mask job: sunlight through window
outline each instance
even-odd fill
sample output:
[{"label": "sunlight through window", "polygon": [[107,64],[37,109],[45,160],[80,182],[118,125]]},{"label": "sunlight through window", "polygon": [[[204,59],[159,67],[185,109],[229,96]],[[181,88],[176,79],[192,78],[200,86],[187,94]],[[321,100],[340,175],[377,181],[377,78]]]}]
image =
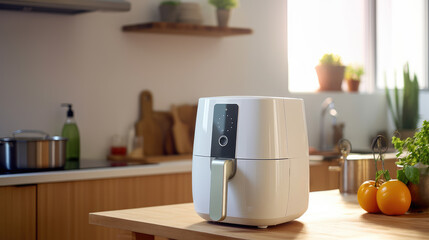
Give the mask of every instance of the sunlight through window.
[{"label": "sunlight through window", "polygon": [[428,4],[426,0],[415,0],[411,1],[405,0],[377,0],[377,87],[383,89],[385,85],[384,78],[386,77],[388,87],[393,89],[395,82],[395,75],[396,73],[397,86],[402,88],[403,84],[403,66],[408,61],[411,74],[415,73],[418,79],[420,88],[427,88],[427,57],[428,55],[427,42],[428,31],[427,26],[427,17]]},{"label": "sunlight through window", "polygon": [[369,15],[369,1],[355,0],[288,0],[288,15],[288,86],[290,92],[314,92],[318,90],[319,86],[318,80],[315,68],[320,58],[326,53],[332,53],[340,55],[344,65],[354,64],[363,65],[365,73],[362,77],[361,91],[367,92],[372,90],[373,82],[374,62],[373,53],[371,39],[371,19]]}]

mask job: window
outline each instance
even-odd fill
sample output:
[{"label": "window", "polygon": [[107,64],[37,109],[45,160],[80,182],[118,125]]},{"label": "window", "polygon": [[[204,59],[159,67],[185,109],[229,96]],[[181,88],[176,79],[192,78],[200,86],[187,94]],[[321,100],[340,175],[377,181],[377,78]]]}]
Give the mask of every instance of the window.
[{"label": "window", "polygon": [[366,92],[372,91],[374,84],[374,42],[374,14],[372,14],[374,3],[370,0],[294,0],[289,0],[287,13],[288,23],[288,83],[290,92],[313,92],[317,90],[319,86],[315,68],[320,58],[326,53],[332,53],[340,55],[345,65],[352,64],[363,65],[365,73],[362,77],[362,81],[360,90]]},{"label": "window", "polygon": [[403,79],[402,75],[404,63],[409,62],[410,74],[415,73],[418,79],[420,88],[428,88],[428,47],[428,18],[427,20],[428,5],[427,0],[377,0],[376,10],[377,22],[377,88],[385,88],[384,76],[386,76],[386,81],[389,88],[393,88],[395,81],[395,74],[398,87],[403,87]]},{"label": "window", "polygon": [[418,77],[420,88],[428,89],[429,85],[428,34],[429,36],[428,4],[427,0],[346,0],[288,0],[288,83],[290,92],[313,92],[318,90],[318,82],[316,73],[314,68],[323,54],[328,53],[333,53],[341,56],[345,65],[352,64],[358,64],[364,67],[365,73],[362,77],[360,92],[371,92],[375,89],[385,89],[385,78],[389,88],[394,87],[396,77],[397,86],[402,88],[403,82],[402,72],[405,63],[409,63],[410,73],[415,73]]}]

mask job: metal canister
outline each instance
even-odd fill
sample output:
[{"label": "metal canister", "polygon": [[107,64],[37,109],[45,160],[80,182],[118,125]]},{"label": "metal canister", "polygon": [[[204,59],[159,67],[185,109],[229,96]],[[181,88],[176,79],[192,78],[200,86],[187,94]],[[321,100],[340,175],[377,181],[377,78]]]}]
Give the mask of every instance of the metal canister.
[{"label": "metal canister", "polygon": [[[331,171],[337,171],[340,173],[339,182],[339,189],[341,193],[349,193],[356,194],[358,189],[363,182],[369,180],[375,180],[375,173],[376,171],[372,154],[350,154],[344,159],[340,159],[338,166],[330,166],[329,169]],[[396,164],[397,160],[395,153],[389,153],[385,155],[384,163],[385,165],[385,169],[389,170],[391,178],[396,178],[396,172],[397,168]],[[381,162],[377,162],[378,169],[381,169]]]},{"label": "metal canister", "polygon": [[[338,166],[329,166],[330,171],[339,171],[339,189],[340,193],[356,194],[359,188],[362,183],[368,180],[375,180],[375,174],[378,169],[382,169],[382,161],[375,162],[373,154],[349,154],[351,150],[351,146],[350,142],[346,140],[342,140],[342,142],[340,141],[339,147],[342,153],[342,157],[340,158]],[[384,164],[383,168],[389,171],[391,177],[396,178],[397,173],[397,168],[396,163],[397,159],[395,153],[388,153],[384,155]]]}]

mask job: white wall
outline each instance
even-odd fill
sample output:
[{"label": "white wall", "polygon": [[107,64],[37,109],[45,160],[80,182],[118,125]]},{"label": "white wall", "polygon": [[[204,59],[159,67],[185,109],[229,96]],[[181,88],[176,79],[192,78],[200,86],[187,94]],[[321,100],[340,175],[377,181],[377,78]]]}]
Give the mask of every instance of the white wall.
[{"label": "white wall", "polygon": [[[104,159],[110,138],[115,133],[125,134],[138,118],[138,93],[144,89],[149,89],[153,92],[155,110],[166,110],[174,103],[195,103],[199,97],[221,95],[262,95],[303,97],[305,101],[310,143],[315,146],[318,142],[320,105],[325,97],[333,96],[341,118],[346,123],[345,136],[351,139],[356,149],[368,146],[368,138],[377,130],[386,128],[387,114],[383,95],[353,95],[349,93],[289,95],[287,89],[286,0],[259,1],[255,0],[241,1],[240,7],[233,10],[231,22],[232,26],[253,28],[254,34],[247,36],[218,38],[126,33],[120,32],[123,25],[157,20],[157,6],[160,1],[149,1],[131,0],[133,10],[128,13],[90,13],[72,16],[0,11],[0,136],[7,136],[15,129],[41,129],[53,134],[60,134],[66,111],[59,106],[64,102],[73,102],[76,117],[81,134],[81,157],[87,159]],[[214,9],[204,0],[200,0],[206,24],[215,25]]]},{"label": "white wall", "polygon": [[[344,131],[344,137],[351,141],[353,149],[358,150],[369,150],[371,139],[376,136],[379,131],[388,131],[387,118],[387,113],[385,100],[385,96],[382,94],[361,94],[339,93],[318,93],[320,94],[292,95],[294,96],[303,98],[306,103],[306,113],[308,125],[310,144],[319,147],[318,142],[319,143],[321,104],[326,97],[332,97],[334,101],[336,110],[338,111],[337,121],[345,124]],[[328,120],[330,118],[324,118]]]}]

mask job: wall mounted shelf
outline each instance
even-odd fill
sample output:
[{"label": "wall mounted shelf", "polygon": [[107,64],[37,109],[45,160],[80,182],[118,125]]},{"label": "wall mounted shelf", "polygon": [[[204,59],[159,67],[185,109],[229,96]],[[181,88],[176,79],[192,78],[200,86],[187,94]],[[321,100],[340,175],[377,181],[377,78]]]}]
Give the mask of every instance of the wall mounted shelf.
[{"label": "wall mounted shelf", "polygon": [[253,30],[246,28],[232,28],[228,27],[226,28],[222,28],[214,26],[207,26],[191,24],[183,23],[154,22],[150,22],[152,23],[148,23],[129,25],[123,26],[122,30],[125,32],[153,33],[160,34],[186,35],[199,36],[214,37],[218,37],[233,36],[251,34]]}]

